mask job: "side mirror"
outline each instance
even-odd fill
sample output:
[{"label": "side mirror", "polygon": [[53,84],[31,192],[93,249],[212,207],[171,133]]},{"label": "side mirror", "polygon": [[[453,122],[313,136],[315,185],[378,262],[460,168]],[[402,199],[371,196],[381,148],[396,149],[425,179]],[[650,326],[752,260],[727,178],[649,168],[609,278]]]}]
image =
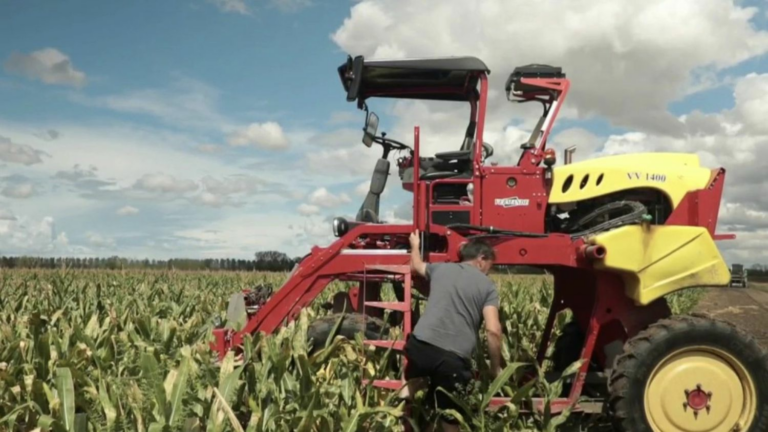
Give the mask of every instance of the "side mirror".
[{"label": "side mirror", "polygon": [[366,146],[370,148],[372,144],[377,131],[379,120],[378,116],[374,112],[370,112],[367,117],[365,126],[364,131],[364,135],[362,141]]}]

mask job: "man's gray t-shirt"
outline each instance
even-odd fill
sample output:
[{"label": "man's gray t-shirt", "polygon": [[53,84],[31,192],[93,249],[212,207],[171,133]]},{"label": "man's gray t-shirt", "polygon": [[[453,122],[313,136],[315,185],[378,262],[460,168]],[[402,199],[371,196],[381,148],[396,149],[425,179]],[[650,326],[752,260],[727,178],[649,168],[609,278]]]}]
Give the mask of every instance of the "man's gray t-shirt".
[{"label": "man's gray t-shirt", "polygon": [[478,334],[483,317],[482,311],[485,306],[499,307],[499,295],[491,279],[474,266],[463,263],[433,263],[426,266],[427,279],[430,283],[430,292],[425,312],[414,329],[413,335],[420,340],[455,353],[467,359],[471,358],[477,342]]}]

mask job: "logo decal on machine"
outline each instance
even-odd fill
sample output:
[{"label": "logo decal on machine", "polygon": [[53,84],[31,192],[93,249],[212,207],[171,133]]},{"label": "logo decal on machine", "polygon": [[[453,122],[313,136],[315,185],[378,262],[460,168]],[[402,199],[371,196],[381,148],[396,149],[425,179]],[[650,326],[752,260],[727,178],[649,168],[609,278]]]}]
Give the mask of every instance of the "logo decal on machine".
[{"label": "logo decal on machine", "polygon": [[505,208],[524,206],[529,206],[529,199],[521,199],[517,197],[511,197],[509,198],[499,198],[495,199],[495,205]]}]

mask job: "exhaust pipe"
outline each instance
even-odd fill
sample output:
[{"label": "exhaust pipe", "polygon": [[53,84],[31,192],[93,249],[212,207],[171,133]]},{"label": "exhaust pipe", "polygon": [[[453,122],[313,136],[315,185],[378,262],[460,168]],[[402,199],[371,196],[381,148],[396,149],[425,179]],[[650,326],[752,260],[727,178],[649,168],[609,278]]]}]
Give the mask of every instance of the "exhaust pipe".
[{"label": "exhaust pipe", "polygon": [[576,150],[576,146],[572,146],[567,148],[566,148],[564,152],[564,165],[571,164],[573,159],[573,154]]},{"label": "exhaust pipe", "polygon": [[591,261],[604,259],[607,253],[606,247],[599,245],[582,245],[580,248],[580,254],[585,258]]}]

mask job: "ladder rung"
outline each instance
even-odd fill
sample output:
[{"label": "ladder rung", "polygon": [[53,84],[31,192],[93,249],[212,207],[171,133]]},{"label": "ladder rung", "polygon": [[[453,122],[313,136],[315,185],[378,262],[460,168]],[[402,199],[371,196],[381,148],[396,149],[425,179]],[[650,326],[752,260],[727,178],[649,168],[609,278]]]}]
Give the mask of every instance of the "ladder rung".
[{"label": "ladder rung", "polygon": [[391,348],[395,350],[401,351],[404,349],[405,343],[404,341],[400,340],[365,340],[364,343],[370,345],[382,348]]},{"label": "ladder rung", "polygon": [[342,281],[359,282],[375,282],[398,281],[402,281],[404,278],[404,276],[399,274],[373,274],[355,273],[351,273],[339,277],[338,280]]},{"label": "ladder rung", "polygon": [[367,306],[375,307],[385,309],[387,309],[404,312],[408,312],[410,309],[406,303],[402,302],[385,302],[371,301],[363,303]]},{"label": "ladder rung", "polygon": [[[401,380],[374,380],[372,383],[374,387],[385,388],[391,390],[400,390],[405,384],[405,382]],[[369,380],[363,380],[363,385],[366,385],[372,382]]]}]

